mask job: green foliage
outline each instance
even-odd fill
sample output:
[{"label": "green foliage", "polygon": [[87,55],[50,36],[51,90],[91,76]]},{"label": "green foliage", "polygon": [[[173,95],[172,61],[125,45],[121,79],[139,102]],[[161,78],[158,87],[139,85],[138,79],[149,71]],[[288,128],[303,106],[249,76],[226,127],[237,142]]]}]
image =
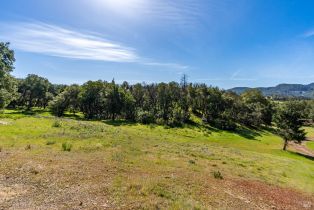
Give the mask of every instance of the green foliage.
[{"label": "green foliage", "polygon": [[55,120],[52,125],[52,127],[57,128],[63,127],[62,126],[62,124],[60,120]]},{"label": "green foliage", "polygon": [[30,74],[24,79],[20,81],[19,85],[19,89],[20,97],[17,103],[18,104],[24,106],[24,105],[29,109],[30,109],[35,106],[37,107],[41,107],[45,108],[48,104],[49,100],[53,97],[51,93],[49,93],[49,89],[51,85],[49,81],[45,78],[32,74]]},{"label": "green foliage", "polygon": [[29,144],[27,144],[25,148],[25,150],[31,150],[31,145]]},{"label": "green foliage", "polygon": [[284,140],[285,141],[283,149],[286,150],[287,144],[288,146],[288,141],[292,141],[292,140],[300,142],[305,139],[306,132],[305,134],[305,132],[303,128],[302,130],[303,123],[301,120],[304,116],[305,104],[301,102],[297,101],[289,101],[279,106],[275,117],[276,124],[278,128],[278,133]]},{"label": "green foliage", "polygon": [[154,116],[150,113],[148,111],[138,110],[137,113],[136,117],[136,121],[141,123],[144,124],[149,124],[154,122]]},{"label": "green foliage", "polygon": [[14,55],[14,51],[10,49],[9,48],[9,43],[4,43],[0,42],[0,109],[2,109],[6,107],[9,103],[17,97],[16,91],[17,93],[16,81],[10,74],[10,73],[14,68],[13,63],[14,65],[15,60]]},{"label": "green foliage", "polygon": [[242,101],[243,103],[243,107],[241,111],[242,112],[240,116],[242,116],[241,119],[242,123],[248,126],[259,127],[264,124],[265,125],[271,125],[273,109],[271,104],[270,101],[265,98],[259,90],[255,89],[250,89],[241,94]]},{"label": "green foliage", "polygon": [[[123,107],[125,104],[125,100],[124,102],[125,97],[124,92],[122,92],[120,88],[116,85],[114,80],[112,80],[111,84],[108,84],[107,93],[105,100],[106,100],[106,105],[109,116],[110,114],[113,121],[116,119],[117,115],[121,114]],[[129,97],[130,101],[127,102],[131,103],[132,102],[130,98]]]},{"label": "green foliage", "polygon": [[306,118],[312,121],[313,124],[314,120],[314,100],[310,100],[305,102],[306,104],[306,109],[304,110],[305,114],[304,112]]},{"label": "green foliage", "polygon": [[65,151],[70,152],[72,148],[72,144],[68,142],[64,142],[63,144],[62,142],[62,150]]},{"label": "green foliage", "polygon": [[195,164],[196,164],[195,160],[189,160],[189,163],[194,165]]},{"label": "green foliage", "polygon": [[223,177],[220,171],[214,171],[213,174],[214,178],[217,179],[223,179]]},{"label": "green foliage", "polygon": [[14,51],[9,48],[10,43],[6,43],[0,42],[0,76],[3,76],[3,74],[8,73],[10,73],[14,68],[13,63],[14,65],[15,60],[14,53]]},{"label": "green foliage", "polygon": [[72,85],[70,86],[65,88],[65,90],[54,98],[54,100],[49,103],[49,106],[51,111],[54,115],[59,117],[63,116],[66,110],[68,110],[72,112],[73,113],[75,113],[79,111],[80,103],[79,101],[80,87],[79,85]]},{"label": "green foliage", "polygon": [[57,142],[54,140],[48,140],[46,143],[46,145],[53,145]]},{"label": "green foliage", "polygon": [[107,110],[106,105],[106,100],[105,96],[107,95],[107,92],[105,88],[105,83],[99,80],[100,81],[89,81],[82,86],[82,90],[80,94],[81,111],[82,111],[87,119],[99,118],[103,118],[106,114],[105,110]]}]

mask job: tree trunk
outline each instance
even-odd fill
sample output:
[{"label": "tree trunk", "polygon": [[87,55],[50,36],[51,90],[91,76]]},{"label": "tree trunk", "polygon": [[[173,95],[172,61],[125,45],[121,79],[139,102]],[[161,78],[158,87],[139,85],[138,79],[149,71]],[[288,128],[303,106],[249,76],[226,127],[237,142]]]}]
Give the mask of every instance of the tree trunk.
[{"label": "tree trunk", "polygon": [[288,144],[288,140],[286,138],[284,141],[284,145],[283,150],[286,151]]}]

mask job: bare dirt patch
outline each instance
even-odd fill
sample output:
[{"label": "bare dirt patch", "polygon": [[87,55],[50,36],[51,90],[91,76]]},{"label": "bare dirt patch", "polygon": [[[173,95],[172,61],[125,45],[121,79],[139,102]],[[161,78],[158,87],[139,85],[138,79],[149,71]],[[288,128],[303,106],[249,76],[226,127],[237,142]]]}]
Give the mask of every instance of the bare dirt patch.
[{"label": "bare dirt patch", "polygon": [[67,156],[62,155],[62,157],[55,155],[48,157],[46,154],[33,158],[22,152],[12,152],[12,155],[2,158],[0,168],[0,197],[0,209],[86,209],[99,208],[103,209],[110,206],[107,200],[107,186],[110,180],[108,180],[108,171],[101,160],[90,157],[86,159],[74,154]]},{"label": "bare dirt patch", "polygon": [[[293,142],[290,142],[289,145],[290,146],[297,152],[301,154],[306,155],[306,156],[314,158],[314,152],[307,147],[306,145],[306,141],[303,141],[301,144]],[[311,140],[306,140],[309,141],[313,141]]]},{"label": "bare dirt patch", "polygon": [[[146,208],[151,209],[155,206],[165,209],[169,207],[168,191],[164,192],[159,188],[151,194],[136,195],[135,197],[121,197],[121,203],[114,198],[119,190],[113,191],[112,185],[117,175],[131,180],[139,180],[138,185],[133,185],[132,190],[141,192],[142,181],[149,179],[160,180],[164,175],[167,182],[176,182],[184,190],[197,187],[197,196],[192,195],[188,197],[193,201],[201,202],[206,208],[224,209],[314,209],[314,197],[295,190],[269,185],[259,181],[236,179],[226,177],[222,180],[214,179],[210,173],[205,173],[173,169],[173,171],[162,171],[158,174],[144,173],[144,168],[133,169],[114,163],[118,161],[112,161],[103,153],[72,153],[57,152],[34,154],[24,150],[11,150],[0,157],[0,209],[135,209]],[[119,188],[129,190],[130,186],[122,184]],[[171,193],[171,189],[165,188]],[[165,177],[165,173],[170,174]]]},{"label": "bare dirt patch", "polygon": [[307,195],[301,192],[291,189],[286,188],[282,188],[270,185],[257,181],[235,180],[228,183],[233,190],[237,192],[237,196],[250,203],[259,209],[278,209],[282,210],[287,209],[314,209],[314,200],[313,196]]},{"label": "bare dirt patch", "polygon": [[0,120],[0,125],[9,125],[9,122],[3,121]]}]

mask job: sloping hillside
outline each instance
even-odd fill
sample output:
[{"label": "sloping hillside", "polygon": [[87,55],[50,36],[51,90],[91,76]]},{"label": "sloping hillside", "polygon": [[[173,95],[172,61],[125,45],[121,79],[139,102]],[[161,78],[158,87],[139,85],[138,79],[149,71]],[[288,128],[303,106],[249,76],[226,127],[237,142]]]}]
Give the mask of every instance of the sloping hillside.
[{"label": "sloping hillside", "polygon": [[[314,83],[312,83],[308,85],[294,84],[281,84],[274,87],[258,87],[257,89],[261,90],[264,95],[267,96],[288,96],[299,97],[314,98]],[[237,92],[235,93],[240,94],[249,89],[251,89],[247,87],[238,87],[230,89],[230,91]]]},{"label": "sloping hillside", "polygon": [[292,152],[281,152],[282,140],[266,130],[257,132],[243,128],[234,133],[227,132],[204,126],[199,123],[181,128],[165,128],[160,126],[131,124],[126,122],[96,122],[76,120],[67,118],[56,119],[43,112],[40,116],[25,116],[17,112],[11,112],[2,116],[0,127],[0,208],[9,209],[26,208],[30,209],[37,208],[54,209],[67,208],[84,209],[88,208],[123,209],[155,208],[168,209],[208,209],[212,208],[247,209],[312,209],[314,204],[314,165],[312,160]]}]

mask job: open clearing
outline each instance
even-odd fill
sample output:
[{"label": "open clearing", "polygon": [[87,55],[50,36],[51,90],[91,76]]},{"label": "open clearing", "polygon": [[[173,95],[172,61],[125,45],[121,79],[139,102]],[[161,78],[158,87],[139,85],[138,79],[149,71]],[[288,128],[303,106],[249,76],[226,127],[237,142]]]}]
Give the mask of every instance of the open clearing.
[{"label": "open clearing", "polygon": [[[258,132],[246,129],[241,130],[236,133],[224,132],[209,128],[197,123],[193,126],[169,129],[159,126],[141,125],[124,122],[99,122],[76,120],[68,118],[56,119],[44,112],[39,115],[27,116],[17,112],[8,112],[2,115],[1,122],[11,122],[7,124],[0,124],[0,209],[158,209],[314,209],[314,159],[292,152],[281,152],[282,140],[268,131],[264,130]],[[310,136],[314,133],[314,128],[307,128]],[[67,145],[70,151],[63,151],[62,144]]]}]

